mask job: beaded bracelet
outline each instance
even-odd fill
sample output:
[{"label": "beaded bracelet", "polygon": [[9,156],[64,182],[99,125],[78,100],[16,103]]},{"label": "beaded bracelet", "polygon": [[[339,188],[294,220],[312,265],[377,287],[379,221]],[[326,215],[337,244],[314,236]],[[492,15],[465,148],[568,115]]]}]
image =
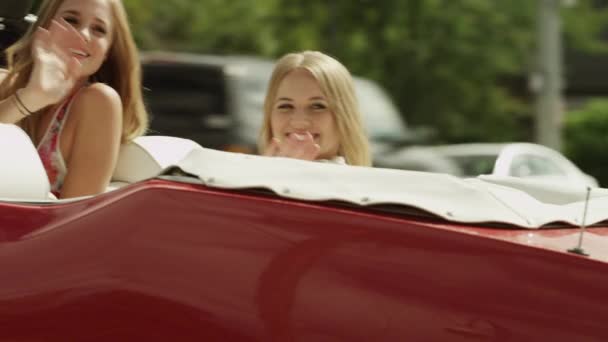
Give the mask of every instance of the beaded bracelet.
[{"label": "beaded bracelet", "polygon": [[[17,90],[14,95],[14,97],[16,100],[17,106],[21,114],[25,116],[28,116],[33,114],[24,104],[20,98],[19,96],[19,92]],[[25,111],[26,113],[23,112]]]}]

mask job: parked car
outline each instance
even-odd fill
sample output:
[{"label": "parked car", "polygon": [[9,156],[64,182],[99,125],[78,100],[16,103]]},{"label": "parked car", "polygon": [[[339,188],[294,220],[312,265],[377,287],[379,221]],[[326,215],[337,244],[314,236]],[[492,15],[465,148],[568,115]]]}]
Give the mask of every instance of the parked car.
[{"label": "parked car", "polygon": [[[63,200],[47,200],[49,184],[34,147],[23,131],[12,125],[0,125],[0,146],[12,146],[0,152],[0,341],[141,341],[164,340],[197,341],[504,341],[608,341],[604,317],[608,317],[608,189],[593,189],[587,202],[585,192],[555,193],[553,186],[543,189],[554,203],[544,203],[526,191],[476,179],[462,179],[448,175],[339,165],[232,153],[203,148],[189,140],[159,136],[142,137],[122,147],[114,181],[115,190],[97,196]],[[587,226],[581,250],[577,250],[581,223]]]},{"label": "parked car", "polygon": [[[274,64],[271,60],[249,56],[221,56],[165,52],[143,52],[142,57],[145,92],[148,105],[153,117],[152,121],[151,134],[177,136],[193,140],[205,147],[229,151],[256,153],[255,147],[263,116],[263,103],[267,86]],[[380,155],[404,144],[418,139],[417,133],[409,129],[398,110],[384,89],[371,80],[358,77],[354,77],[355,86],[374,155]]]},{"label": "parked car", "polygon": [[[559,152],[541,145],[530,143],[469,143],[439,146],[418,146],[404,149],[399,152],[387,157],[387,163],[394,163],[394,165],[412,165],[412,169],[420,170],[424,167],[418,167],[417,160],[424,158],[436,161],[436,167],[422,171],[438,172],[451,174],[463,177],[474,177],[480,175],[490,175],[532,178],[549,182],[564,182],[574,185],[597,187],[599,185],[596,179],[584,173],[574,164]],[[431,165],[429,162],[423,165]]]},{"label": "parked car", "polygon": [[254,153],[257,136],[261,122],[263,102],[266,88],[273,66],[271,61],[256,57],[242,56],[221,56],[159,52],[147,52],[142,54],[143,74],[146,101],[152,117],[150,134],[175,136],[193,140],[205,147],[229,151]]}]

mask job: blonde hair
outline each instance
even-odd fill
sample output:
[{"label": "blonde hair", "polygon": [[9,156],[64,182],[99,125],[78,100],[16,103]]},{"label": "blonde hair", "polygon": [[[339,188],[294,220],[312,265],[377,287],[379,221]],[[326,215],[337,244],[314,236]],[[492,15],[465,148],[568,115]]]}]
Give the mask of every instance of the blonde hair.
[{"label": "blonde hair", "polygon": [[[126,142],[145,133],[148,127],[148,114],[144,105],[141,87],[141,66],[139,60],[138,51],[133,39],[129,25],[127,15],[121,0],[109,0],[114,24],[112,43],[108,52],[107,58],[96,73],[91,76],[92,81],[105,83],[117,91],[122,101],[123,123],[121,138],[122,142]],[[19,41],[7,49],[7,59],[9,72],[4,81],[0,86],[0,99],[4,99],[15,93],[17,89],[25,87],[30,77],[33,67],[32,45],[34,34],[38,27],[48,28],[64,0],[45,0],[40,7],[37,20]],[[39,115],[32,115],[18,122],[33,140],[35,140],[37,123],[39,119]]]},{"label": "blonde hair", "polygon": [[368,141],[362,123],[360,112],[352,78],[348,70],[339,62],[335,59],[318,51],[302,51],[304,52],[286,54],[277,61],[270,80],[264,104],[264,119],[258,142],[259,151],[264,151],[272,138],[271,125],[271,114],[278,89],[282,81],[288,74],[296,69],[303,69],[308,71],[316,80],[322,92],[327,99],[330,108],[334,115],[338,133],[338,139],[340,143],[339,154],[343,156],[349,165],[370,166],[371,162]]}]

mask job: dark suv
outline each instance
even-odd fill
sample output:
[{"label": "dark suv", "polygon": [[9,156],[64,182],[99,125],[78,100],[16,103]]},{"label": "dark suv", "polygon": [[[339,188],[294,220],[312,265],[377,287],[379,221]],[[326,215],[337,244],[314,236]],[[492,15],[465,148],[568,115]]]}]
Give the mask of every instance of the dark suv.
[{"label": "dark suv", "polygon": [[256,141],[262,118],[262,110],[266,88],[273,66],[272,62],[261,58],[244,56],[215,56],[178,53],[148,52],[142,54],[142,60],[145,98],[152,117],[150,134],[177,136],[193,140],[206,147],[224,150],[254,153]]}]

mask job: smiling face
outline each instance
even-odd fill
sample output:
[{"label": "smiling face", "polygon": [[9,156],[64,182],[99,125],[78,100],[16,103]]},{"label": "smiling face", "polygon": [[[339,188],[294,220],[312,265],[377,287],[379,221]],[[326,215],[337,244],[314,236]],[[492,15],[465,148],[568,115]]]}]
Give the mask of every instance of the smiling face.
[{"label": "smiling face", "polygon": [[96,73],[105,60],[112,43],[113,22],[111,13],[110,0],[65,0],[59,8],[54,18],[55,20],[59,21],[63,20],[74,27],[86,41],[85,51],[72,51],[73,55],[82,63],[81,78],[86,78]]},{"label": "smiling face", "polygon": [[309,132],[320,147],[318,159],[330,159],[337,156],[340,147],[339,136],[334,116],[329,107],[328,100],[322,92],[316,80],[310,72],[304,69],[295,69],[284,77],[277,90],[270,117],[271,132],[273,137],[283,140],[293,134],[305,134]]}]

